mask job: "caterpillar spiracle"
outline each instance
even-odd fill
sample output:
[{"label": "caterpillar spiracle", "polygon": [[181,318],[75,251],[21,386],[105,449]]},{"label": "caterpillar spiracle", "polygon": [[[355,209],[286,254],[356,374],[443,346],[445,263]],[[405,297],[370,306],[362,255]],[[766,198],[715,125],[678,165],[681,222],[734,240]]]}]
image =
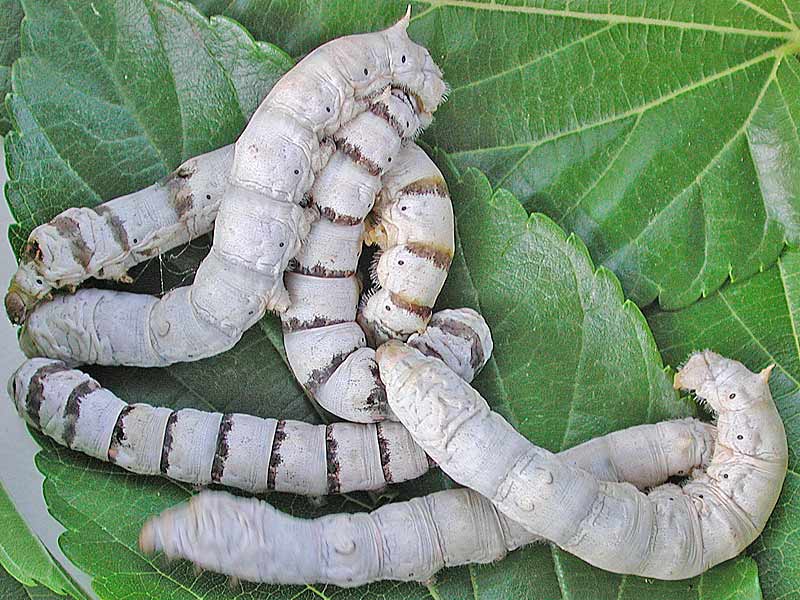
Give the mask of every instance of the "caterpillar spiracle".
[{"label": "caterpillar spiracle", "polygon": [[[147,552],[162,551],[170,558],[185,558],[203,568],[251,581],[286,584],[317,583],[353,587],[379,580],[429,581],[442,567],[497,561],[516,548],[542,539],[498,512],[488,499],[469,489],[451,489],[408,501],[388,504],[370,513],[336,514],[310,520],[294,518],[261,501],[231,496],[221,492],[204,492],[148,521],[140,533],[140,547]],[[598,438],[558,454],[559,460],[607,481],[626,480],[642,489],[662,484],[671,476],[685,474],[707,465],[714,449],[715,427],[693,419],[633,427]]]},{"label": "caterpillar spiracle", "polygon": [[540,535],[595,566],[614,572],[668,580],[692,577],[737,555],[761,533],[777,501],[787,471],[788,451],[784,427],[769,390],[768,380],[772,367],[753,374],[742,364],[709,351],[694,353],[676,375],[675,387],[695,391],[718,415],[716,448],[707,469],[696,469],[685,485],[663,484],[645,494],[629,484],[603,482],[528,441],[497,413],[491,411],[484,399],[472,388],[412,348],[391,341],[378,350],[378,361],[391,408],[416,440],[450,477],[488,498],[499,511],[534,534]]},{"label": "caterpillar spiracle", "polygon": [[[428,459],[397,421],[375,424],[347,423],[316,425],[290,420],[263,419],[248,415],[211,413],[188,408],[177,410],[143,404],[127,404],[88,375],[54,359],[36,358],[26,361],[9,380],[9,392],[21,416],[35,428],[65,446],[139,474],[167,476],[172,479],[198,485],[220,484],[256,493],[276,491],[315,496],[361,490],[375,490],[423,475],[431,466]],[[468,309],[437,311],[425,333],[413,336],[408,342],[431,356],[437,356],[461,376],[470,380],[488,359],[491,348],[488,328],[477,313]]]},{"label": "caterpillar spiracle", "polygon": [[211,356],[228,349],[268,310],[284,311],[290,305],[282,274],[307,234],[316,211],[301,206],[316,174],[325,166],[333,150],[325,141],[344,124],[367,110],[375,96],[390,86],[402,89],[413,102],[423,124],[429,123],[447,88],[427,50],[411,41],[406,32],[410,17],[408,13],[395,26],[383,31],[338,38],[314,50],[278,81],[249,122],[235,146],[233,162],[214,227],[214,240],[211,251],[200,265],[193,285],[175,289],[161,297],[86,289],[38,307],[28,319],[20,344],[36,353],[58,358],[67,347],[70,362],[159,366]]}]

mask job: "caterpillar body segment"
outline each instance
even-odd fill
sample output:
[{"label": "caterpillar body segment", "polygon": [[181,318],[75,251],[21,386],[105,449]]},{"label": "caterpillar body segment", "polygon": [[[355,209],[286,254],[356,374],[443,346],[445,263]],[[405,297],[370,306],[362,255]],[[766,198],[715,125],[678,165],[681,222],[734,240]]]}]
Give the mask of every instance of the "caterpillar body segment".
[{"label": "caterpillar body segment", "polygon": [[[136,473],[165,476],[188,483],[203,485],[215,483],[256,493],[276,491],[313,495],[377,489],[421,476],[431,467],[428,458],[397,421],[374,424],[336,423],[326,426],[286,420],[264,419],[242,414],[211,413],[192,409],[174,410],[142,404],[127,404],[88,375],[54,359],[36,358],[26,361],[10,379],[9,392],[19,412],[28,423],[63,445]],[[469,309],[443,311],[433,316],[432,324],[443,323],[444,331],[434,327],[411,341],[431,356],[440,356],[457,372],[471,379],[488,359],[492,348],[487,327],[478,314]]]},{"label": "caterpillar body segment", "polygon": [[13,323],[21,324],[36,304],[48,298],[53,289],[76,287],[91,277],[127,281],[127,271],[133,266],[212,230],[233,158],[233,144],[188,160],[164,179],[142,190],[109,201],[93,208],[70,208],[48,222],[37,227],[29,236],[19,267],[10,284],[5,300],[6,311]]},{"label": "caterpillar body segment", "polygon": [[374,347],[390,339],[406,339],[413,333],[423,331],[431,316],[433,307],[446,279],[454,251],[454,220],[452,204],[446,183],[438,168],[422,149],[410,144],[401,153],[395,166],[383,179],[383,187],[374,208],[367,234],[368,242],[377,244],[382,250],[374,272],[379,288],[365,300],[359,311],[359,321]]},{"label": "caterpillar body segment", "polygon": [[[499,512],[488,499],[469,489],[452,489],[400,503],[389,504],[369,513],[341,514],[306,520],[292,517],[256,499],[245,499],[218,492],[203,492],[184,504],[147,521],[140,535],[140,547],[147,552],[162,550],[167,556],[185,558],[204,568],[251,581],[285,584],[328,583],[344,587],[360,586],[381,579],[428,582],[441,567],[497,561],[514,549],[541,539]],[[598,438],[557,455],[562,461],[611,481],[619,481],[618,476],[630,474],[637,485],[643,488],[661,484],[670,476],[684,474],[708,464],[714,445],[715,427],[690,419],[650,425],[642,425]]]},{"label": "caterpillar body segment", "polygon": [[[381,91],[392,85],[403,89],[426,123],[442,99],[446,88],[439,70],[425,49],[411,41],[406,32],[409,16],[384,31],[339,38],[320,47],[303,59],[273,87],[236,143],[230,173],[214,227],[214,241],[191,286],[174,290],[161,298],[135,296],[119,292],[101,293],[85,290],[39,307],[28,317],[22,335],[25,352],[77,363],[122,364],[136,366],[159,366],[211,356],[228,349],[268,310],[286,311],[290,299],[283,282],[283,272],[300,249],[317,212],[302,205],[317,173],[324,167],[334,149],[327,138],[349,120],[366,111]],[[121,315],[119,324],[108,316]]]},{"label": "caterpillar body segment", "polygon": [[777,501],[787,469],[788,453],[784,428],[768,388],[769,368],[761,373],[751,373],[742,364],[708,351],[694,354],[676,376],[676,387],[695,391],[719,416],[715,451],[707,469],[694,471],[685,486],[662,485],[645,494],[628,484],[602,482],[589,473],[565,463],[551,453],[530,443],[489,407],[476,391],[414,350],[392,342],[379,349],[378,359],[390,406],[417,441],[450,477],[489,498],[503,514],[591,564],[615,572],[664,579],[681,579],[695,576],[723,561],[736,556],[760,534]]},{"label": "caterpillar body segment", "polygon": [[288,361],[297,379],[322,407],[338,417],[355,422],[375,422],[387,418],[387,407],[373,349],[367,348],[364,333],[356,322],[356,312],[361,288],[355,274],[361,249],[365,219],[381,186],[381,175],[392,168],[404,141],[409,143],[421,126],[414,101],[405,92],[397,89],[383,93],[368,109],[344,125],[334,136],[337,150],[314,183],[311,192],[311,204],[320,212],[320,219],[312,225],[308,238],[284,277],[292,305],[281,316]]}]

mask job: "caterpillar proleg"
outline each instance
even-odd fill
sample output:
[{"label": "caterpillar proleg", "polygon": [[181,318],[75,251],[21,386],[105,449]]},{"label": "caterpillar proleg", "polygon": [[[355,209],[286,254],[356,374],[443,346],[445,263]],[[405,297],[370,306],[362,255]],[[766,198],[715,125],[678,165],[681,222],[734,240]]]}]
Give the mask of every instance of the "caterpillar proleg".
[{"label": "caterpillar proleg", "polygon": [[[427,581],[443,567],[472,563],[489,563],[503,558],[509,551],[541,539],[497,511],[490,501],[472,490],[460,489],[439,492],[407,502],[391,503],[370,513],[332,515],[311,520],[296,519],[256,499],[245,499],[218,492],[203,492],[184,504],[147,521],[140,535],[140,547],[146,551],[163,550],[168,557],[187,558],[201,567],[251,581],[287,584],[328,583],[345,587],[357,586],[381,579]],[[681,475],[708,464],[714,445],[715,427],[692,419],[644,425],[602,436],[559,454],[561,461],[612,482],[626,476],[641,489],[662,483],[671,475]]]},{"label": "caterpillar proleg", "polygon": [[717,444],[708,468],[695,471],[684,486],[666,484],[645,494],[628,484],[602,482],[590,474],[565,463],[553,454],[530,443],[489,407],[476,391],[414,349],[392,341],[381,347],[377,357],[391,408],[417,441],[450,477],[489,498],[503,514],[591,564],[615,572],[662,579],[690,578],[738,554],[760,534],[778,499],[787,468],[788,452],[784,428],[767,385],[772,367],[754,374],[740,363],[707,351],[694,354],[675,376],[676,387],[695,391],[718,415]]},{"label": "caterpillar proleg", "polygon": [[[392,27],[380,32],[342,37],[319,47],[303,59],[273,87],[236,143],[230,175],[214,226],[214,241],[211,251],[200,266],[193,285],[171,291],[162,298],[96,290],[81,290],[71,296],[62,296],[32,312],[23,330],[21,342],[26,352],[81,363],[158,366],[210,356],[228,349],[268,310],[285,311],[290,301],[283,283],[283,271],[298,252],[316,213],[301,206],[306,193],[333,151],[327,139],[345,123],[368,109],[371,99],[390,86],[402,89],[412,100],[423,124],[428,124],[446,89],[441,73],[426,50],[409,39],[406,31],[409,14]],[[19,312],[19,301],[11,300],[12,312]]]},{"label": "caterpillar proleg", "polygon": [[[337,423],[325,426],[286,420],[264,419],[242,414],[209,413],[193,409],[174,410],[142,404],[127,404],[86,374],[51,359],[37,358],[26,361],[10,379],[9,392],[19,412],[31,425],[65,446],[140,474],[166,476],[176,480],[199,485],[215,483],[258,493],[272,490],[307,495],[318,495],[377,489],[420,476],[430,468],[429,460],[398,422],[375,424]],[[443,359],[456,373],[470,380],[489,358],[491,347],[487,326],[473,310],[446,310],[435,314],[430,328],[408,342],[425,352]]]}]

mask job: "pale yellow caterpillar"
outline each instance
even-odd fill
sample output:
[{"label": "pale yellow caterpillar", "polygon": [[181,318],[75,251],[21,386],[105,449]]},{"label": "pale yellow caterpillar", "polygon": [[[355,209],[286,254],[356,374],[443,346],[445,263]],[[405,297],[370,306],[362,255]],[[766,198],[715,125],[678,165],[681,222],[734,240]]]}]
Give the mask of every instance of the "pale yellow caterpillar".
[{"label": "pale yellow caterpillar", "polygon": [[566,464],[553,454],[532,444],[489,407],[478,393],[414,349],[392,341],[378,350],[378,359],[390,406],[418,444],[455,480],[487,497],[503,514],[538,535],[594,565],[610,571],[668,580],[692,577],[740,553],[761,533],[778,499],[787,468],[788,452],[784,428],[767,385],[771,367],[754,374],[740,363],[705,350],[692,356],[676,376],[675,387],[693,390],[718,414],[717,444],[708,468],[694,471],[686,485],[664,484],[645,494],[629,484],[601,482],[591,474]]},{"label": "pale yellow caterpillar", "polygon": [[[158,366],[210,356],[231,348],[244,332],[268,310],[284,311],[289,305],[289,296],[283,284],[283,273],[290,259],[296,255],[313,219],[314,211],[300,206],[317,173],[324,167],[333,149],[325,141],[346,122],[364,112],[377,94],[391,85],[404,90],[413,101],[423,124],[428,124],[446,89],[440,72],[425,49],[409,40],[406,30],[409,20],[408,13],[398,24],[382,32],[343,37],[323,45],[304,58],[274,86],[237,142],[230,175],[215,223],[213,248],[198,270],[193,285],[175,289],[161,298],[101,290],[82,290],[40,306],[28,319],[20,341],[27,352],[82,363]],[[377,163],[383,170],[389,161]]]},{"label": "pale yellow caterpillar", "polygon": [[[349,587],[380,580],[429,581],[442,567],[473,563],[488,563],[501,559],[511,550],[541,539],[498,512],[489,500],[469,489],[447,490],[405,502],[386,505],[370,513],[332,515],[311,520],[298,519],[285,514],[258,500],[240,498],[217,492],[205,492],[147,522],[140,535],[140,547],[147,552],[162,550],[170,558],[185,558],[206,569],[253,581],[286,584],[321,583]],[[648,425],[642,425],[597,438],[558,455],[560,460],[608,481],[627,480],[642,489],[661,484],[670,476],[683,475],[707,465],[713,452],[715,427],[692,419]]]},{"label": "pale yellow caterpillar", "polygon": [[413,146],[401,155],[400,160],[384,178],[384,185],[372,215],[372,222],[368,232],[368,239],[383,249],[374,272],[380,287],[365,299],[359,312],[359,321],[373,346],[377,346],[390,339],[405,339],[413,333],[423,331],[447,276],[454,250],[454,219],[452,205],[447,186],[441,172],[421,148]]},{"label": "pale yellow caterpillar", "polygon": [[[377,424],[336,423],[325,426],[287,420],[263,419],[243,414],[212,413],[191,409],[174,410],[142,404],[127,404],[86,374],[53,359],[37,358],[26,361],[9,380],[9,392],[21,416],[32,426],[67,447],[143,475],[159,475],[197,485],[220,484],[256,493],[276,491],[315,496],[361,490],[374,490],[423,475],[431,466],[426,456],[397,421]],[[485,323],[470,309],[440,311],[434,315],[429,329],[408,341],[423,352],[439,357],[455,372],[470,380],[488,359],[491,343]]]}]

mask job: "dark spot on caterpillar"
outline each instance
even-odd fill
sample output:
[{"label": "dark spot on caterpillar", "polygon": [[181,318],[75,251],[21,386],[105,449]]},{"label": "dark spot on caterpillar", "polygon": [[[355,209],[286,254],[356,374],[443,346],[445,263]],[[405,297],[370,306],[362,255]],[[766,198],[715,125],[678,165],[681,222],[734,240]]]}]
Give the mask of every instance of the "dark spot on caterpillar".
[{"label": "dark spot on caterpillar", "polygon": [[737,440],[741,440],[743,439],[743,435],[739,434],[738,436],[737,434]]},{"label": "dark spot on caterpillar", "polygon": [[274,434],[268,470],[267,481],[267,490],[275,490],[277,470],[282,462],[279,450],[286,437],[284,420],[278,420]]},{"label": "dark spot on caterpillar", "polygon": [[337,149],[347,156],[357,164],[365,168],[370,175],[377,177],[381,175],[382,171],[379,165],[364,155],[361,149],[354,145],[344,140],[337,140],[336,145]]},{"label": "dark spot on caterpillar", "polygon": [[44,394],[44,379],[48,376],[55,373],[68,370],[66,366],[63,362],[59,362],[45,365],[36,370],[30,380],[25,401],[25,405],[28,419],[35,428],[40,428],[40,408],[45,399]]},{"label": "dark spot on caterpillar", "polygon": [[401,209],[401,211],[406,211],[407,209],[407,207],[406,206],[402,206]]},{"label": "dark spot on caterpillar", "polygon": [[440,269],[445,271],[449,269],[452,261],[452,252],[449,248],[443,249],[426,243],[418,242],[407,242],[405,245],[406,249],[416,256],[431,261]]},{"label": "dark spot on caterpillar", "polygon": [[723,473],[723,478],[726,479],[728,479],[729,476],[726,472],[724,475]]},{"label": "dark spot on caterpillar", "polygon": [[378,443],[380,460],[383,472],[385,482],[388,484],[393,482],[393,478],[390,466],[391,455],[390,453],[388,440],[385,438],[382,425],[379,423],[375,423],[376,435]]},{"label": "dark spot on caterpillar", "polygon": [[73,258],[86,270],[92,258],[92,251],[88,246],[81,233],[79,223],[73,218],[66,216],[58,216],[50,222],[59,234],[69,242]]},{"label": "dark spot on caterpillar", "polygon": [[418,316],[425,320],[429,319],[432,313],[432,308],[412,302],[408,301],[398,294],[390,291],[390,298],[394,305],[401,309]]},{"label": "dark spot on caterpillar", "polygon": [[211,475],[212,481],[216,483],[220,482],[224,476],[225,463],[229,455],[230,449],[228,441],[228,436],[233,426],[233,414],[224,414],[221,420],[216,443],[216,447],[214,457],[212,464]]},{"label": "dark spot on caterpillar", "polygon": [[248,315],[253,315],[254,313],[253,309],[252,311],[251,309],[249,312],[248,310]]},{"label": "dark spot on caterpillar", "polygon": [[331,112],[331,108],[329,107],[330,106],[326,107],[326,112],[330,113]]},{"label": "dark spot on caterpillar", "polygon": [[320,210],[320,215],[327,220],[338,225],[354,226],[363,222],[363,218],[339,213],[334,209],[329,207],[322,207]]},{"label": "dark spot on caterpillar", "polygon": [[135,407],[131,405],[126,405],[121,411],[118,417],[111,435],[111,440],[108,452],[108,459],[112,464],[116,464],[117,459],[120,447],[124,444],[125,438],[125,434],[124,421],[128,414],[133,411]]},{"label": "dark spot on caterpillar", "polygon": [[178,418],[179,411],[174,411],[168,416],[162,443],[162,449],[159,468],[162,474],[167,475],[169,468],[169,457],[174,439],[173,431]]},{"label": "dark spot on caterpillar", "polygon": [[339,493],[341,488],[340,477],[340,466],[337,454],[338,444],[334,436],[333,424],[326,426],[326,457],[327,479],[327,489],[329,494]]},{"label": "dark spot on caterpillar", "polygon": [[82,399],[95,390],[100,389],[100,385],[92,379],[88,379],[75,387],[70,394],[65,404],[64,411],[65,428],[63,436],[65,445],[72,449],[76,433],[77,422],[80,416],[80,407]]},{"label": "dark spot on caterpillar", "polygon": [[401,60],[402,63],[405,63],[406,61],[406,56],[404,55],[402,55]]},{"label": "dark spot on caterpillar", "polygon": [[37,278],[36,281],[37,285],[42,285],[43,283],[43,281],[39,278]]},{"label": "dark spot on caterpillar", "polygon": [[683,474],[684,476],[684,472],[683,470],[679,470],[678,469],[677,474],[682,476]]},{"label": "dark spot on caterpillar", "polygon": [[320,316],[315,316],[313,319],[305,320],[295,317],[290,318],[282,321],[282,328],[285,333],[308,330],[348,322],[347,319],[330,319]]},{"label": "dark spot on caterpillar", "polygon": [[279,247],[283,248],[285,244],[283,243],[285,242],[280,242],[279,245]]},{"label": "dark spot on caterpillar", "polygon": [[300,172],[299,169],[295,169],[294,172],[295,175],[299,175]]},{"label": "dark spot on caterpillar", "polygon": [[398,260],[398,265],[402,265],[401,266],[405,264],[403,260]]},{"label": "dark spot on caterpillar", "polygon": [[387,160],[387,162],[391,163],[392,162],[392,158],[390,157],[388,157]]},{"label": "dark spot on caterpillar", "polygon": [[672,501],[675,499],[673,497],[669,497],[669,500]]},{"label": "dark spot on caterpillar", "polygon": [[136,238],[134,238],[133,243],[136,244],[138,243],[138,239]]},{"label": "dark spot on caterpillar", "polygon": [[702,499],[704,498],[703,494],[699,494],[698,496],[701,500]]},{"label": "dark spot on caterpillar", "polygon": [[386,311],[391,311],[391,307],[388,305],[386,305],[385,308]]},{"label": "dark spot on caterpillar", "polygon": [[366,68],[364,68],[363,72],[365,76],[368,76],[368,69]]},{"label": "dark spot on caterpillar", "polygon": [[211,194],[206,194],[206,198],[207,200],[211,200],[212,197]]},{"label": "dark spot on caterpillar", "polygon": [[736,395],[735,393],[731,393],[729,396],[729,399],[735,399]]}]

